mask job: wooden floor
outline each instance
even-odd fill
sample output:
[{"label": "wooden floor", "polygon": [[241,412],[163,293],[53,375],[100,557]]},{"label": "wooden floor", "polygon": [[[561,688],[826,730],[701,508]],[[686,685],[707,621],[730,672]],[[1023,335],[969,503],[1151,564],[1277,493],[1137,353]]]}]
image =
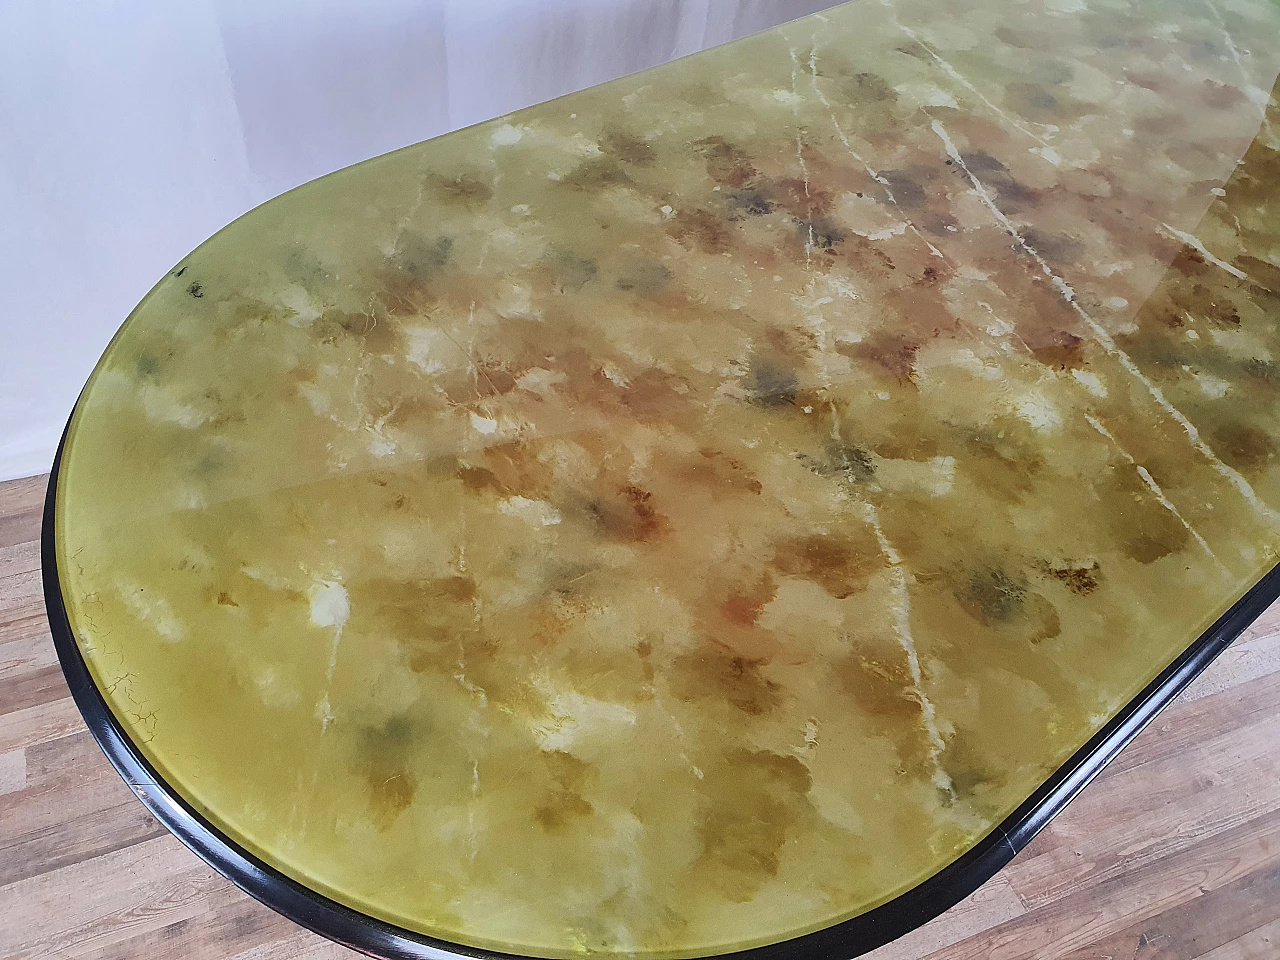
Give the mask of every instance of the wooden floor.
[{"label": "wooden floor", "polygon": [[[1052,960],[1234,960],[1280,958],[1280,607],[1268,611],[1011,864],[966,901],[943,916],[870,956],[878,960]],[[96,746],[70,699],[54,653],[42,606],[38,543],[43,477],[0,484],[0,957],[292,960],[357,956],[292,924],[235,889],[170,836],[129,792]]]}]

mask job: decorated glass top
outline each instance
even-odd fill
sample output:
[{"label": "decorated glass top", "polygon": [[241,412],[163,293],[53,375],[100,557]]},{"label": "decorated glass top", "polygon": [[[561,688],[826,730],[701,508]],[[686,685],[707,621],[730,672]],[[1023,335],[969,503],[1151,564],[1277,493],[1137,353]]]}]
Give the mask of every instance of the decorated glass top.
[{"label": "decorated glass top", "polygon": [[81,397],[63,452],[56,530],[61,583],[79,646],[114,714],[165,782],[235,842],[302,884],[371,916],[449,941],[519,954],[690,957],[777,942],[860,914],[919,884],[982,839],[1274,564],[1280,537],[1280,162],[1272,87],[1280,67],[1280,10],[1264,0],[861,1],[344,170],[266,204],[213,237],[165,276],[121,329]]}]

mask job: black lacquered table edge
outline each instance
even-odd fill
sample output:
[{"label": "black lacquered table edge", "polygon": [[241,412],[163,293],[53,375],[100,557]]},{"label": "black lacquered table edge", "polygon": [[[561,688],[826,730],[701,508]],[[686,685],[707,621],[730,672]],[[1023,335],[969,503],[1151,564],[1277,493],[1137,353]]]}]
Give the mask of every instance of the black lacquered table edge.
[{"label": "black lacquered table edge", "polygon": [[[717,956],[742,960],[847,960],[884,945],[933,919],[969,895],[1013,859],[1128,743],[1280,595],[1280,568],[1278,564],[1120,711],[1006,819],[959,858],[909,890],[870,911],[827,928],[777,943]],[[439,959],[459,956],[498,960],[523,960],[525,955],[508,954],[437,939],[380,921],[309,889],[254,856],[202,817],[155,772],[114,716],[90,674],[70,626],[58,575],[54,528],[57,482],[66,436],[65,430],[51,470],[44,506],[41,537],[41,569],[46,608],[55,647],[71,693],[94,738],[122,778],[155,817],[196,854],[248,894],[293,921],[329,939],[374,957]]]}]

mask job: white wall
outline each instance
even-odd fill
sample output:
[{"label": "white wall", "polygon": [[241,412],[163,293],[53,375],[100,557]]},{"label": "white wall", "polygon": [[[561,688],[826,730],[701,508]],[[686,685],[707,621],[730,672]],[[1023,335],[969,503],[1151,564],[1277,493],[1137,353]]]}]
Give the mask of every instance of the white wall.
[{"label": "white wall", "polygon": [[248,209],[313,177],[414,142],[829,7],[834,0],[82,0],[0,0],[0,480],[46,471],[78,391],[118,325],[157,279],[199,242]]}]

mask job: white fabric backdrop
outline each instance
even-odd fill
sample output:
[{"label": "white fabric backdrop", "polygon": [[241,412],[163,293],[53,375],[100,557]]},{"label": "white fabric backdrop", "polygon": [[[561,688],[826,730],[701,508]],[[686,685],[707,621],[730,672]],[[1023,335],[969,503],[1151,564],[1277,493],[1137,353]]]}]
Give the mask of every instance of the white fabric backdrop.
[{"label": "white fabric backdrop", "polygon": [[285,190],[338,168],[432,136],[742,36],[832,5],[831,0],[185,0],[0,0],[0,480],[47,471],[76,395],[114,331],[153,283],[189,250],[238,215]]}]

